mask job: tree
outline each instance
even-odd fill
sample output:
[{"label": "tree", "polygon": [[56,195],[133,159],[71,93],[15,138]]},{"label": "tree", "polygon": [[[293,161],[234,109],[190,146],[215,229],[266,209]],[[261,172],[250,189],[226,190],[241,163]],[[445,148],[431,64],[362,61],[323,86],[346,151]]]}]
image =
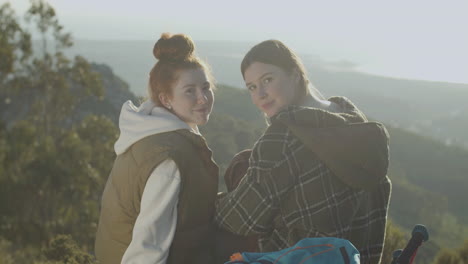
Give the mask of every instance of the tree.
[{"label": "tree", "polygon": [[69,33],[64,33],[53,8],[44,1],[32,1],[31,8],[27,11],[26,20],[34,26],[41,41],[40,49],[32,50],[31,34],[21,27],[18,19],[8,4],[2,5],[0,9],[0,27],[2,31],[0,38],[0,52],[2,59],[0,66],[0,98],[8,98],[8,103],[0,102],[4,123],[0,128],[0,235],[18,247],[32,246],[39,248],[57,234],[71,234],[81,247],[90,249],[94,241],[99,209],[98,201],[114,157],[112,146],[116,139],[118,131],[113,123],[106,117],[92,115],[81,120],[73,117],[75,108],[82,100],[87,100],[91,97],[102,98],[104,89],[99,74],[92,71],[89,63],[83,58],[78,56],[70,60],[62,52],[73,44]]},{"label": "tree", "polygon": [[8,3],[1,5],[0,8],[0,56],[3,60],[0,60],[0,83],[2,88],[5,88],[4,84],[8,77],[12,74],[30,57],[32,52],[31,47],[31,35],[21,28],[13,11]]}]

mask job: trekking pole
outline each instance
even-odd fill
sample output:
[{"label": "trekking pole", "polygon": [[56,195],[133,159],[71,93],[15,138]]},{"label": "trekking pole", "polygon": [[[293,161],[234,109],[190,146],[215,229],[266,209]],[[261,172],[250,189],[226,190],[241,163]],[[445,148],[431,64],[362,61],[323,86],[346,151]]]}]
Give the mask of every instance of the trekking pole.
[{"label": "trekking pole", "polygon": [[[401,251],[401,253],[397,258],[395,262],[395,258],[392,263],[397,264],[410,264],[412,263],[414,259],[419,246],[421,246],[422,242],[428,241],[429,237],[428,231],[424,225],[419,225],[419,224],[414,227],[412,232],[412,236],[405,248]],[[396,250],[393,254],[398,254]]]}]

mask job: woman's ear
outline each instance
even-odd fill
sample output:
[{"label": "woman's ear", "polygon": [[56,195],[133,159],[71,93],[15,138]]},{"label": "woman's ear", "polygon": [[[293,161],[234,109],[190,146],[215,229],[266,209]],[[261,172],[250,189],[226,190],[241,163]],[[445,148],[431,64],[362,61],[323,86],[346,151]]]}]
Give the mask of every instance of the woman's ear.
[{"label": "woman's ear", "polygon": [[163,105],[165,107],[168,109],[172,109],[171,102],[166,94],[160,93],[158,96],[158,97],[160,101]]}]

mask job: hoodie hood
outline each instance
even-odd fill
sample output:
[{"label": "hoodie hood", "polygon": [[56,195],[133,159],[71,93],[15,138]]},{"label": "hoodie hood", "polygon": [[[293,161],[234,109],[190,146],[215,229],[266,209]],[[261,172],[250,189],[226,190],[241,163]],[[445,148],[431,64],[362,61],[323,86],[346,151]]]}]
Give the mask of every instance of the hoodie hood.
[{"label": "hoodie hood", "polygon": [[119,123],[120,135],[114,146],[115,151],[117,155],[124,153],[128,148],[138,141],[148,136],[156,134],[168,132],[181,129],[186,129],[199,134],[198,130],[195,131],[189,127],[187,123],[184,122],[175,115],[164,108],[156,106],[151,100],[147,100],[138,107],[137,107],[129,100],[123,104],[119,119]]},{"label": "hoodie hood", "polygon": [[364,115],[347,99],[343,97],[333,97],[328,100],[338,104],[343,109],[343,113],[334,113],[315,108],[292,106],[272,118],[272,123],[279,122],[287,126],[292,133],[309,149],[317,155],[338,178],[351,187],[369,190],[374,189],[387,174],[389,163],[389,134],[382,124],[375,122],[368,122]]}]

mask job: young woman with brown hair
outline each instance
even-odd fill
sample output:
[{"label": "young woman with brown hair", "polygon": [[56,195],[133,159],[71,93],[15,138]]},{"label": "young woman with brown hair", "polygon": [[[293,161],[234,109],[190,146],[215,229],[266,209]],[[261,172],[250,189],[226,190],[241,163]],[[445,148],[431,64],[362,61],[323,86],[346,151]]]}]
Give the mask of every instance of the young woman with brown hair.
[{"label": "young woman with brown hair", "polygon": [[255,45],[245,56],[241,65],[241,71],[253,102],[268,118],[269,126],[254,146],[250,156],[248,168],[245,175],[236,188],[218,200],[216,219],[219,226],[233,233],[246,236],[257,235],[259,251],[275,251],[290,247],[303,238],[312,237],[335,237],[349,239],[361,253],[361,263],[378,263],[382,254],[391,184],[386,174],[388,167],[388,135],[382,124],[368,121],[364,114],[346,97],[332,97],[326,100],[316,89],[312,89],[303,65],[295,53],[280,41],[268,40]]}]

